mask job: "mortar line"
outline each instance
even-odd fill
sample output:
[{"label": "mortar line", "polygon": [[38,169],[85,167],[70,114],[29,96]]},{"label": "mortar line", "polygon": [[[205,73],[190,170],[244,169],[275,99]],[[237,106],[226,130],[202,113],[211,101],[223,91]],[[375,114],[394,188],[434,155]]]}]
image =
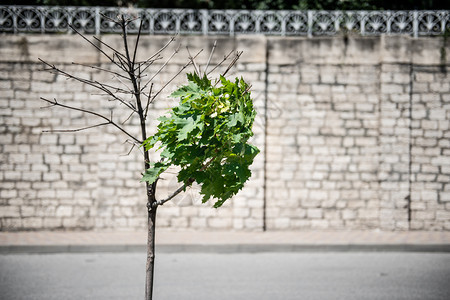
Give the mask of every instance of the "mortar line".
[{"label": "mortar line", "polygon": [[407,207],[408,229],[411,230],[411,222],[412,212],[411,208],[412,196],[412,131],[413,127],[412,125],[413,121],[412,114],[413,94],[414,72],[414,67],[412,61],[409,66],[410,66],[410,70],[409,95],[409,135],[408,140],[409,144],[408,153],[409,158],[408,167],[408,186]]},{"label": "mortar line", "polygon": [[262,230],[265,231],[267,230],[267,143],[268,121],[268,86],[269,82],[268,78],[269,74],[269,49],[268,40],[266,37],[265,54],[265,72],[264,95],[264,152],[264,157],[263,170],[264,174],[263,187],[263,223]]}]

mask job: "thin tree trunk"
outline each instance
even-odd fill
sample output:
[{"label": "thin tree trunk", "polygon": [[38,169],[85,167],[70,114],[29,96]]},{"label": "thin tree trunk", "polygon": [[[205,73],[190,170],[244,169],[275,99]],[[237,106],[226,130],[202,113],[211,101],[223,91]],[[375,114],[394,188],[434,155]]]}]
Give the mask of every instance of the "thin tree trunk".
[{"label": "thin tree trunk", "polygon": [[[156,201],[156,185],[157,181],[151,184],[146,183],[147,204],[148,217],[147,218],[148,229],[147,248],[146,277],[145,292],[145,300],[152,300],[153,294],[154,263],[155,259],[155,233],[156,225],[155,227],[157,205],[154,205]],[[146,111],[144,111],[141,100],[141,88],[139,78],[141,78],[141,70],[139,66],[138,71],[139,73],[137,77],[136,74],[135,61],[137,48],[142,27],[142,22],[141,22],[133,56],[133,59],[131,59],[127,41],[127,33],[124,16],[122,16],[123,28],[123,38],[128,68],[128,73],[133,86],[133,93],[135,97],[137,106],[137,111],[139,116],[140,122],[142,141],[147,140],[146,125]],[[150,158],[148,150],[144,150],[144,173],[150,166]],[[145,109],[147,110],[148,106]]]},{"label": "thin tree trunk", "polygon": [[153,296],[153,283],[154,273],[155,251],[155,233],[156,225],[155,227],[156,215],[156,207],[148,211],[148,228],[147,251],[146,274],[146,283],[145,296],[145,300],[151,300]]}]

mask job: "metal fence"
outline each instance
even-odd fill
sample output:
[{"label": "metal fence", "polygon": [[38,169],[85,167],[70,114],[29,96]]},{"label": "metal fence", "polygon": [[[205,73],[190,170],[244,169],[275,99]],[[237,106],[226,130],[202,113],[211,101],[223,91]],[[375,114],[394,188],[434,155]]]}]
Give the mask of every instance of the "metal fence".
[{"label": "metal fence", "polygon": [[0,6],[0,32],[7,33],[71,33],[72,31],[68,25],[72,24],[77,30],[87,33],[95,34],[119,32],[119,28],[110,19],[122,14],[137,18],[131,23],[130,32],[137,32],[141,21],[143,33],[150,34],[170,34],[221,35],[258,34],[288,36],[309,36],[334,35],[340,32],[353,32],[363,35],[402,34],[417,37],[423,35],[438,35],[450,30],[450,11],[446,10],[434,11],[310,11],[218,10],[160,9],[149,9],[106,7],[60,7],[38,6]]}]

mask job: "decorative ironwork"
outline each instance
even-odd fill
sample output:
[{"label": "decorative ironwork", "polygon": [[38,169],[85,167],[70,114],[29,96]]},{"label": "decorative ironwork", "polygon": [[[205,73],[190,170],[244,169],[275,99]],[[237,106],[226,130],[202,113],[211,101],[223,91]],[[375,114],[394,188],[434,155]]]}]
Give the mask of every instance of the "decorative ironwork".
[{"label": "decorative ironwork", "polygon": [[354,32],[362,35],[405,34],[414,36],[442,34],[450,29],[450,11],[446,10],[436,11],[279,11],[213,10],[152,9],[101,7],[61,7],[39,6],[0,6],[0,32],[7,33],[71,33],[70,23],[78,31],[95,34],[108,33],[116,33],[121,30],[112,20],[123,14],[134,18],[130,28],[130,32],[137,32],[142,21],[142,32],[149,34],[175,34],[218,35],[257,34],[289,36],[301,35],[310,36],[333,35],[343,32]]}]

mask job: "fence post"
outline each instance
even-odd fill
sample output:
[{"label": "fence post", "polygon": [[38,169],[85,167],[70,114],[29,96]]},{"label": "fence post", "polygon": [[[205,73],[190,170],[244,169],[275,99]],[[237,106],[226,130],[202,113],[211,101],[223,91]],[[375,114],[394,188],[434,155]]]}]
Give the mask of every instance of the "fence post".
[{"label": "fence post", "polygon": [[281,20],[281,35],[284,36],[286,35],[286,20],[287,12],[285,11],[280,11],[279,14],[280,12]]},{"label": "fence post", "polygon": [[313,11],[309,10],[308,11],[308,24],[307,31],[307,35],[310,39],[312,37],[313,17]]},{"label": "fence post", "polygon": [[11,9],[13,21],[13,30],[14,34],[17,34],[17,12],[15,7],[14,7]]},{"label": "fence post", "polygon": [[100,7],[95,7],[95,35],[100,35]]},{"label": "fence post", "polygon": [[200,10],[202,21],[202,33],[204,36],[208,35],[208,11],[204,9]]},{"label": "fence post", "polygon": [[261,25],[260,27],[261,21],[262,16],[263,18],[263,11],[261,14],[260,11],[254,11],[255,21],[255,33],[260,33],[261,31]]},{"label": "fence post", "polygon": [[361,21],[360,26],[360,32],[363,37],[365,34],[365,21],[366,13],[364,12],[360,12],[360,17]]},{"label": "fence post", "polygon": [[391,24],[392,26],[392,15],[390,11],[386,11],[386,34],[389,35],[392,33]]},{"label": "fence post", "polygon": [[145,12],[148,18],[149,22],[149,34],[153,34],[154,32],[154,18],[155,20],[154,11],[151,9],[144,9]]},{"label": "fence post", "polygon": [[413,37],[416,38],[418,37],[418,11],[414,11],[413,14]]},{"label": "fence post", "polygon": [[234,36],[234,25],[236,20],[237,12],[235,10],[231,10],[229,11],[230,13],[230,21],[229,28],[230,36]]},{"label": "fence post", "polygon": [[342,15],[342,11],[335,11],[335,19],[334,21],[335,33],[338,33],[340,29],[340,20]]},{"label": "fence post", "polygon": [[181,32],[181,20],[180,18],[181,14],[181,10],[175,9],[170,11],[176,16],[175,23],[175,33],[178,34]]},{"label": "fence post", "polygon": [[48,12],[43,8],[39,7],[38,9],[40,20],[41,30],[41,34],[44,34],[45,32],[45,14]]},{"label": "fence post", "polygon": [[[441,19],[441,33],[444,34],[446,30],[446,13],[444,11],[440,11],[442,12],[439,12]],[[448,15],[448,12],[447,13]]]}]

